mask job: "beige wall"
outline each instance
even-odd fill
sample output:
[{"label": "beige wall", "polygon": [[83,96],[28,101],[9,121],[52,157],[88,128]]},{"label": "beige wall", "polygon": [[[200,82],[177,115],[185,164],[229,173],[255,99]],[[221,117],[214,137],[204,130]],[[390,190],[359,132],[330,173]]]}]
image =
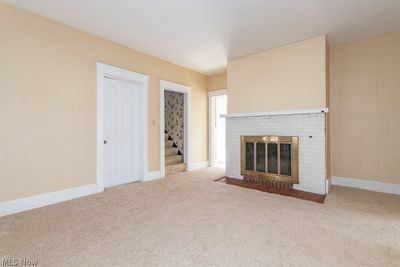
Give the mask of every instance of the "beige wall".
[{"label": "beige wall", "polygon": [[330,52],[331,66],[331,151],[332,175],[336,176],[372,180],[393,183],[400,183],[399,165],[400,161],[400,142],[398,142],[400,131],[400,32],[396,33],[343,45],[332,47]]},{"label": "beige wall", "polygon": [[[327,178],[331,177],[331,141],[330,126],[331,122],[330,115],[329,111],[326,115],[326,130],[325,128],[326,136],[326,162]],[[330,47],[328,43],[326,41],[326,61],[325,65],[326,81],[326,105],[329,110],[330,108]]]},{"label": "beige wall", "polygon": [[209,76],[208,79],[207,86],[209,91],[221,90],[222,89],[227,89],[227,73],[225,72],[223,73],[218,74],[211,76]]},{"label": "beige wall", "polygon": [[255,112],[260,112],[281,110],[300,109],[322,108],[326,107],[326,75],[325,71],[326,55],[326,41],[325,36],[322,36],[300,42],[235,59],[228,62],[228,113]]},{"label": "beige wall", "polygon": [[196,130],[191,132],[191,159],[193,163],[207,161],[207,77],[164,61],[49,20],[0,3],[0,125],[0,202],[90,184],[95,183],[96,167],[96,62],[102,62],[149,75],[149,108],[148,113],[149,171],[159,170],[159,80],[164,79],[192,87],[192,106],[191,115],[192,125]]}]

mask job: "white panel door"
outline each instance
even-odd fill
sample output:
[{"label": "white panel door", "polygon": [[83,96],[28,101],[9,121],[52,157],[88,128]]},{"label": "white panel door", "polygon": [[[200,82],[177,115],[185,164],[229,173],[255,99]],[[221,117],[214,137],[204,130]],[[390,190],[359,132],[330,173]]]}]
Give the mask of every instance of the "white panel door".
[{"label": "white panel door", "polygon": [[104,79],[105,85],[105,103],[104,134],[105,138],[104,142],[105,176],[104,182],[106,187],[108,187],[133,182],[139,180],[139,146],[138,141],[139,97],[140,83],[128,82],[106,78]]}]

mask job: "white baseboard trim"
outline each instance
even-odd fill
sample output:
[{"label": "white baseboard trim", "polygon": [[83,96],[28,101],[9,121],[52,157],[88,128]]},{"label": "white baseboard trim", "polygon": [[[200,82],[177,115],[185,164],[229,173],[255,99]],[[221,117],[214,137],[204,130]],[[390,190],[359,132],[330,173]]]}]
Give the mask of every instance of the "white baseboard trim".
[{"label": "white baseboard trim", "polygon": [[161,172],[159,171],[155,171],[153,172],[149,172],[145,174],[144,181],[145,182],[156,180],[161,178]]},{"label": "white baseboard trim", "polygon": [[0,203],[0,217],[16,213],[33,209],[73,199],[98,193],[98,188],[96,184],[91,184],[83,186],[49,193],[39,195]]},{"label": "white baseboard trim", "polygon": [[332,176],[331,179],[331,184],[334,185],[338,185],[342,186],[358,188],[373,191],[392,194],[400,195],[400,184],[395,184],[379,182],[375,181],[365,180],[350,178],[346,178],[342,177]]},{"label": "white baseboard trim", "polygon": [[208,167],[209,163],[208,161],[203,161],[205,162],[201,162],[189,164],[187,170],[189,171],[193,171],[199,169],[200,169]]}]

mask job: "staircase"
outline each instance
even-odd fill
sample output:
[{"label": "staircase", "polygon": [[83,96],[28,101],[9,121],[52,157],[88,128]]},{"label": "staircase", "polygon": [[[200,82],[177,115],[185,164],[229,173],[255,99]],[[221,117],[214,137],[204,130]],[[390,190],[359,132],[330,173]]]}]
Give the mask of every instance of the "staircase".
[{"label": "staircase", "polygon": [[167,132],[166,134],[165,132],[165,174],[168,175],[186,171],[186,165],[183,161],[183,155],[181,155],[178,149],[174,144],[173,140],[172,139]]}]

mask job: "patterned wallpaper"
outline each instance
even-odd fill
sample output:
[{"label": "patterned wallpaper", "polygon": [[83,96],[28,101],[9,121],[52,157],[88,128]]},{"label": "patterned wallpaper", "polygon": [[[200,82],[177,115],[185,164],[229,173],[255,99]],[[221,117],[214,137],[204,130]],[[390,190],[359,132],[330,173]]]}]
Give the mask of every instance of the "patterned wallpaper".
[{"label": "patterned wallpaper", "polygon": [[179,150],[183,156],[184,149],[183,144],[184,146],[184,94],[180,93],[165,91],[164,97],[165,113],[165,127],[167,131],[172,138],[174,142],[177,146]]}]

